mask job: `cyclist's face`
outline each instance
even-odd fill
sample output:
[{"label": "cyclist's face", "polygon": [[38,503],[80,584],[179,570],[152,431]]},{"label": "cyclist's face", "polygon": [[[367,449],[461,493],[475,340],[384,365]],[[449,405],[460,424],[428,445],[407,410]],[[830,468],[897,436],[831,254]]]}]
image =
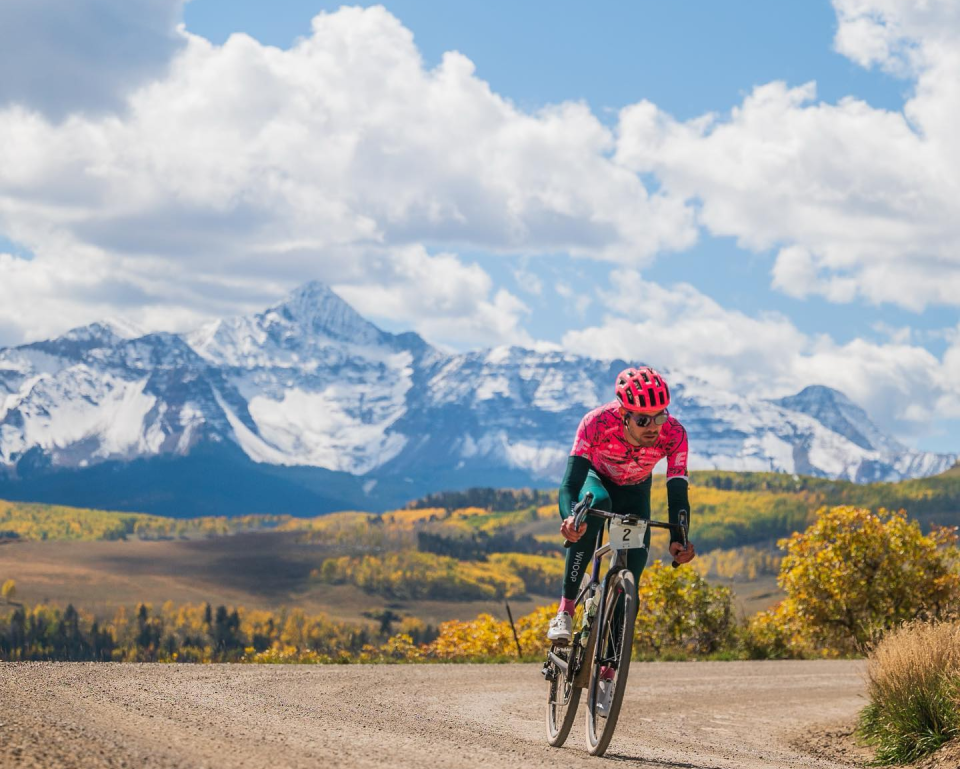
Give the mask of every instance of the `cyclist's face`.
[{"label": "cyclist's face", "polygon": [[627,435],[631,442],[642,447],[649,447],[655,445],[662,429],[662,424],[658,425],[655,420],[650,420],[648,424],[644,427],[638,427],[632,418],[626,418],[625,429]]}]

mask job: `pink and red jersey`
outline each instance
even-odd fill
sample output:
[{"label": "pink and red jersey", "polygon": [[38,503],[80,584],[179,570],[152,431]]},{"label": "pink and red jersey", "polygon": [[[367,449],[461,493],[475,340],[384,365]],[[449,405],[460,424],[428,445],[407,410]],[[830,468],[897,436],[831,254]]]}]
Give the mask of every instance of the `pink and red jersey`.
[{"label": "pink and red jersey", "polygon": [[656,444],[651,447],[635,447],[627,440],[618,402],[613,401],[590,412],[583,418],[578,428],[570,456],[581,456],[587,459],[598,474],[619,485],[630,485],[642,482],[651,474],[654,467],[662,458],[667,457],[667,479],[687,476],[687,464],[688,444],[686,431],[677,419],[671,416],[663,426]]}]

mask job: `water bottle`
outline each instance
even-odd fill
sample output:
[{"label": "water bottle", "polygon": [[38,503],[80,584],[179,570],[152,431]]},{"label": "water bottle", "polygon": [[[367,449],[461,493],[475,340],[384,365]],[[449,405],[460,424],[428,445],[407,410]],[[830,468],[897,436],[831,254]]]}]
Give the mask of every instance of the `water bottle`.
[{"label": "water bottle", "polygon": [[596,613],[597,609],[598,596],[594,593],[589,596],[585,601],[584,606],[584,614],[581,632],[581,639],[582,645],[586,646],[589,636],[592,620]]},{"label": "water bottle", "polygon": [[599,597],[595,592],[589,596],[585,603],[586,615],[590,620],[595,616],[598,606]]}]

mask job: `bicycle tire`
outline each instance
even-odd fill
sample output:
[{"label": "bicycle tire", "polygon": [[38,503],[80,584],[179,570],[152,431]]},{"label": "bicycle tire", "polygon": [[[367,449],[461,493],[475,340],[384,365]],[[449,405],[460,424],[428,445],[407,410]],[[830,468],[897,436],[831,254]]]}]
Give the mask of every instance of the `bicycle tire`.
[{"label": "bicycle tire", "polygon": [[567,739],[575,719],[582,690],[573,686],[571,682],[562,673],[550,682],[548,693],[547,714],[546,723],[548,744],[554,747],[561,747]]},{"label": "bicycle tire", "polygon": [[[549,682],[546,712],[547,743],[553,747],[561,747],[566,740],[575,720],[582,690],[573,685],[573,680],[558,669],[555,679]],[[583,626],[584,604],[582,598],[576,605],[572,621],[572,625],[575,632],[570,644],[565,647],[554,648],[561,657],[566,650],[567,661],[576,659],[577,655],[582,653],[578,631]]]},{"label": "bicycle tire", "polygon": [[[629,570],[624,569],[609,578],[604,601],[603,616],[597,618],[601,623],[598,629],[596,658],[591,673],[588,688],[586,720],[586,741],[588,752],[594,756],[602,756],[609,746],[615,730],[627,684],[637,608],[637,596],[634,578]],[[599,716],[596,711],[597,690],[601,674],[601,665],[596,661],[612,647],[614,655],[605,661],[615,666],[614,689],[610,709],[606,717]],[[624,598],[623,622],[615,622],[616,603],[621,590]]]}]

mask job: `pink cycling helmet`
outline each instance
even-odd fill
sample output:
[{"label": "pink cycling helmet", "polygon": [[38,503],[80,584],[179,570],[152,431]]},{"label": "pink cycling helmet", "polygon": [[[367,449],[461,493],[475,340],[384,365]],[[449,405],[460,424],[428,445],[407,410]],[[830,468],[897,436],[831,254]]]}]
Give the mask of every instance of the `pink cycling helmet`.
[{"label": "pink cycling helmet", "polygon": [[617,377],[615,390],[618,401],[627,411],[643,413],[655,413],[667,408],[670,402],[669,388],[666,382],[658,372],[652,368],[645,366],[624,369]]}]

